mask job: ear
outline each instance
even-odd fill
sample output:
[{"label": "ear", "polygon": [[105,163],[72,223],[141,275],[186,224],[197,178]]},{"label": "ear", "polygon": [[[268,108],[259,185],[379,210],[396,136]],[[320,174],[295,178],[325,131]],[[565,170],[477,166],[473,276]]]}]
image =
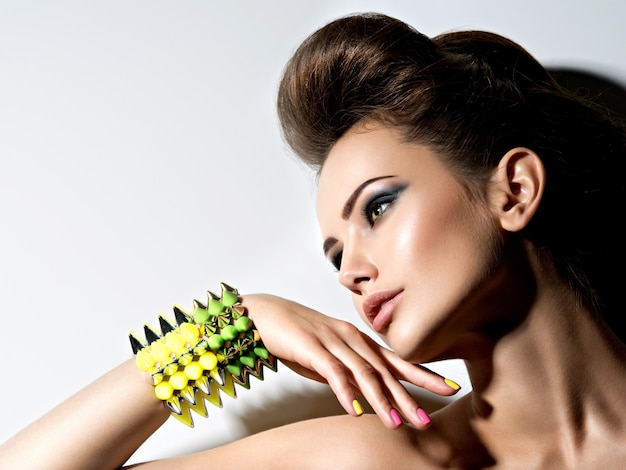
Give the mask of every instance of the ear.
[{"label": "ear", "polygon": [[489,194],[490,200],[503,229],[512,232],[520,231],[529,223],[540,204],[544,191],[546,175],[543,164],[538,155],[529,149],[520,147],[510,150],[502,157],[492,177]]}]

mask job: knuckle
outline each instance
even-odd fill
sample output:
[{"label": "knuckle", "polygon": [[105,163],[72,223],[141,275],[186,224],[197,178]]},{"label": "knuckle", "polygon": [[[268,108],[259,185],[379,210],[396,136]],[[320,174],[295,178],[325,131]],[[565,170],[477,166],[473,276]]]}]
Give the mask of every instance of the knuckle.
[{"label": "knuckle", "polygon": [[358,339],[362,338],[363,334],[356,326],[348,322],[342,321],[338,323],[336,330],[342,337],[349,339]]},{"label": "knuckle", "polygon": [[335,377],[344,376],[346,375],[345,367],[340,361],[336,360],[330,360],[327,365],[326,368],[327,374],[328,374]]},{"label": "knuckle", "polygon": [[373,378],[379,379],[379,375],[378,371],[370,364],[366,362],[363,362],[357,367],[353,370],[354,378],[367,380]]}]

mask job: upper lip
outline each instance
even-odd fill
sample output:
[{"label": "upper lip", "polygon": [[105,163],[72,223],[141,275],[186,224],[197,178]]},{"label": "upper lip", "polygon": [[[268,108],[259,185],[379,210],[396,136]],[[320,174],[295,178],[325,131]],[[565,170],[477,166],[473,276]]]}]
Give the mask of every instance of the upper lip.
[{"label": "upper lip", "polygon": [[373,324],[374,320],[379,313],[383,304],[398,295],[403,289],[397,289],[395,290],[382,290],[373,292],[365,297],[362,305],[363,311],[368,320]]}]

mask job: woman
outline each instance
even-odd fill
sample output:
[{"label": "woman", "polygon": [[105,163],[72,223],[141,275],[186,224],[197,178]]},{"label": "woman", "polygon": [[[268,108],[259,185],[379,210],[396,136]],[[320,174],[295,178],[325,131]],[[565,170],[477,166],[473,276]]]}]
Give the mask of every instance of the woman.
[{"label": "woman", "polygon": [[[174,468],[239,465],[269,468],[618,468],[626,464],[626,334],[621,324],[624,251],[620,223],[624,200],[625,129],[591,106],[563,91],[543,68],[519,46],[499,36],[481,32],[459,32],[428,39],[400,21],[381,15],[356,15],[336,20],[308,37],[288,63],[279,90],[278,107],[285,138],[298,156],[318,170],[317,208],[326,256],[338,271],[339,281],[351,291],[356,309],[396,354],[380,347],[354,327],[287,300],[260,294],[242,296],[267,349],[301,374],[329,383],[349,415],[307,421],[267,431],[216,449],[137,467]],[[168,412],[154,397],[147,379],[129,360],[3,445],[0,460],[11,467],[111,468],[118,466],[167,418]],[[429,416],[403,388],[402,379],[442,395],[454,395],[456,384],[411,364],[458,357],[466,362],[473,391]],[[370,403],[377,415],[360,415],[360,396]]]}]

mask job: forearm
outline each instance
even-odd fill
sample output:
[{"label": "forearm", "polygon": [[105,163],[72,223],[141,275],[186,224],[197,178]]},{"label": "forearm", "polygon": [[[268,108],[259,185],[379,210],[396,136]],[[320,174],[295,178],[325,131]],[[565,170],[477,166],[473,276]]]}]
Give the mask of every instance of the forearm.
[{"label": "forearm", "polygon": [[92,469],[119,468],[132,454],[169,416],[169,412],[154,395],[153,388],[142,372],[137,369],[133,360],[128,360],[89,385],[36,421],[0,446],[0,467],[16,469]]}]

